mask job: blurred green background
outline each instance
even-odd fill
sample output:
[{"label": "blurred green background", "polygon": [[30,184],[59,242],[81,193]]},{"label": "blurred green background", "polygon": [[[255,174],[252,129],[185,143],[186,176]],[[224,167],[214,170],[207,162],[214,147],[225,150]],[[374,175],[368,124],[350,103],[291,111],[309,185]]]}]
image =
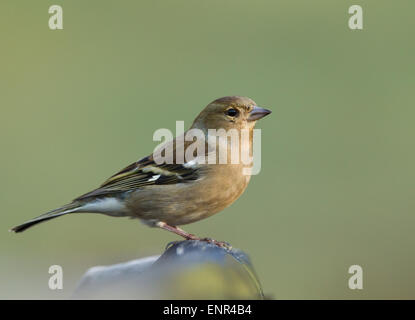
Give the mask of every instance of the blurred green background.
[{"label": "blurred green background", "polygon": [[[189,232],[229,242],[249,253],[267,295],[279,299],[415,298],[415,236],[414,59],[415,3],[411,1],[286,0],[282,1],[215,0],[211,1],[79,1],[15,1],[7,0],[0,3],[1,61],[0,184],[0,298],[69,298],[82,274],[91,266],[115,263],[162,252],[166,243],[179,238],[164,231],[148,228],[137,221],[91,214],[69,215],[41,225],[22,234],[8,233],[9,228],[58,206],[95,187],[124,166],[150,153],[158,143],[152,141],[153,132],[160,127],[175,130],[175,120],[184,120],[187,127],[204,106],[215,98],[227,95],[246,95],[274,112],[258,125],[262,130],[262,172],[253,178],[245,194],[228,209],[208,219],[185,227]],[[64,274],[64,290],[51,292],[48,287],[48,267],[53,264],[62,265]],[[362,5],[364,12],[364,31],[353,31],[348,28],[348,7],[354,4]],[[62,5],[64,30],[51,31],[48,27],[48,7],[53,4]],[[362,265],[364,290],[349,290],[348,285],[348,267],[354,264]]]}]

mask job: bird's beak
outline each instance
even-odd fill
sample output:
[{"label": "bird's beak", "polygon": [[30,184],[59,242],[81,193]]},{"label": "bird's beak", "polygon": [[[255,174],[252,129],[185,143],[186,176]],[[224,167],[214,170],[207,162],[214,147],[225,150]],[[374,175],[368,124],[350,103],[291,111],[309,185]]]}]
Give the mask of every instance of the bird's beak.
[{"label": "bird's beak", "polygon": [[250,112],[248,117],[248,121],[255,121],[260,119],[266,116],[271,113],[271,111],[264,108],[258,107],[259,106],[254,106],[254,107]]}]

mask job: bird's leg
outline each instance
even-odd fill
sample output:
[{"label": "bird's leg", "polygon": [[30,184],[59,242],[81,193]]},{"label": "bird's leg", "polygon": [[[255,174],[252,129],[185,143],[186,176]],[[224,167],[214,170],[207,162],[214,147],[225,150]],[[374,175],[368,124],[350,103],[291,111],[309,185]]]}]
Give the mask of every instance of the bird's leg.
[{"label": "bird's leg", "polygon": [[186,239],[187,240],[197,240],[212,243],[222,248],[230,249],[232,248],[229,243],[224,242],[215,240],[210,238],[200,238],[192,234],[188,233],[182,229],[178,227],[169,225],[164,222],[158,222],[157,221],[156,226],[160,228],[174,233]]},{"label": "bird's leg", "polygon": [[158,222],[157,221],[156,226],[160,228],[174,233],[186,239],[187,240],[201,240],[200,238],[181,229],[175,226],[171,226],[169,225],[164,222]]}]

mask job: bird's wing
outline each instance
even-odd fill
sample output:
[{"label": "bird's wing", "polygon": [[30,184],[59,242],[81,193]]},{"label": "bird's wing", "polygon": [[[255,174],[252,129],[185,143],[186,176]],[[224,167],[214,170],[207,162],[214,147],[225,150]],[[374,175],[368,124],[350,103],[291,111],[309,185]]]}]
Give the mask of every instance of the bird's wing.
[{"label": "bird's wing", "polygon": [[163,185],[179,183],[185,183],[199,178],[199,167],[182,165],[183,164],[157,164],[151,155],[133,163],[109,178],[98,188],[79,197],[74,200],[75,201],[83,200],[87,198],[108,195],[114,195],[142,188],[151,185]]}]

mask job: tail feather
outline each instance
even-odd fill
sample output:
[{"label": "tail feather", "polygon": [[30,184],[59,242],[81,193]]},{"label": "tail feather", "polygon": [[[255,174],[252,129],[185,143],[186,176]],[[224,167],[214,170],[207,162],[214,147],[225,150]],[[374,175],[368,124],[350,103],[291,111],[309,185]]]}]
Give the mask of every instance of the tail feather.
[{"label": "tail feather", "polygon": [[75,212],[82,206],[78,203],[74,202],[57,209],[51,211],[39,216],[24,223],[20,225],[13,227],[10,231],[16,232],[17,233],[22,232],[31,227],[37,224],[69,213]]}]

